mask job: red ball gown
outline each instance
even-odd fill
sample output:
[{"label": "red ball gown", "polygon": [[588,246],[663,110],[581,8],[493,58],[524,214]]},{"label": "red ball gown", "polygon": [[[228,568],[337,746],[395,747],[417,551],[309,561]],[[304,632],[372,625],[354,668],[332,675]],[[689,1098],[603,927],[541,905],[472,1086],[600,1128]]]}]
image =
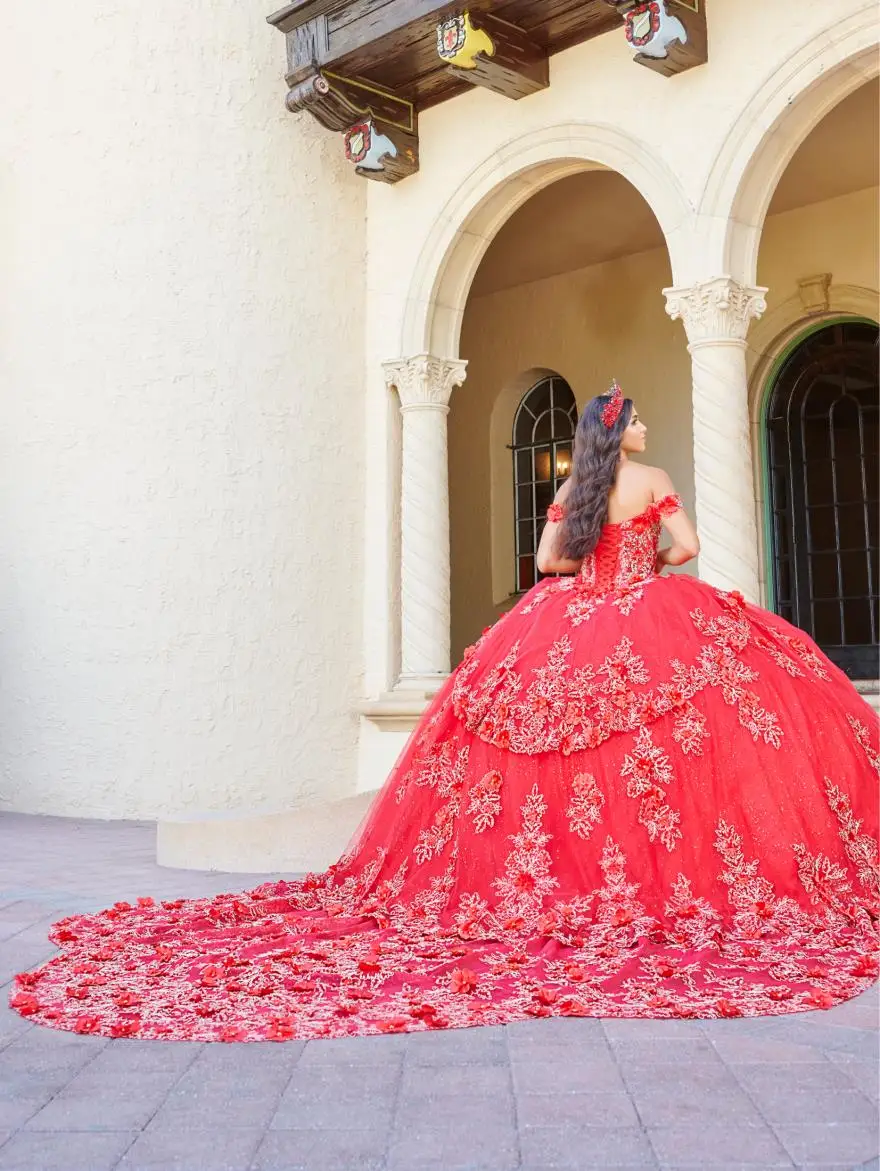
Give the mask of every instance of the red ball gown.
[{"label": "red ball gown", "polygon": [[481,637],[433,700],[343,858],[323,873],[207,899],[122,903],[100,913],[70,916],[52,929],[61,953],[40,968],[17,977],[11,1004],[37,1022],[58,1028],[113,1036],[230,1041],[327,1037],[493,1024],[544,1016],[691,1018],[771,1015],[830,1007],[865,990],[876,977],[878,897],[878,721],[850,683],[806,635],[769,613],[686,575],[661,577],[653,572],[662,519],[681,504],[668,496],[634,519],[605,526],[599,545],[576,576],[543,580]]}]

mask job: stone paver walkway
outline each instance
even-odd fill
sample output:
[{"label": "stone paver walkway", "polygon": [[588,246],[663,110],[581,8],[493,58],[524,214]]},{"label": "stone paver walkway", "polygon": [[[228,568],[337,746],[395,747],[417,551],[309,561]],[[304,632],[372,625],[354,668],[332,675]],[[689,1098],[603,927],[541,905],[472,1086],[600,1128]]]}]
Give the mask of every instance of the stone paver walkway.
[{"label": "stone paver walkway", "polygon": [[0,823],[0,1171],[461,1171],[541,1171],[552,1168],[872,1168],[878,1171],[878,999],[875,990],[836,1009],[773,1019],[692,1022],[538,1020],[506,1027],[306,1043],[204,1045],[95,1039],[38,1028],[5,1007],[12,974],[51,955],[45,932],[53,921],[76,910],[97,909],[121,898],[195,896],[258,884],[262,877],[162,870],[153,863],[153,831],[146,825],[76,821],[5,814]]}]

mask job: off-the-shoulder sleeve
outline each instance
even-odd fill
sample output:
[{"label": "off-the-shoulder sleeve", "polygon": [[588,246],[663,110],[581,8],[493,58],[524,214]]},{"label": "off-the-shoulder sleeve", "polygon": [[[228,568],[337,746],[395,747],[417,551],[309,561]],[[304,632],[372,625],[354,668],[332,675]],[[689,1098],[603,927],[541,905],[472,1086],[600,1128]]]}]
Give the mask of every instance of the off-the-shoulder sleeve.
[{"label": "off-the-shoulder sleeve", "polygon": [[547,520],[551,523],[560,523],[563,519],[565,514],[563,506],[561,504],[554,502],[548,507],[547,514]]},{"label": "off-the-shoulder sleeve", "polygon": [[654,506],[659,516],[663,517],[668,516],[684,508],[681,498],[677,493],[671,493],[656,501]]}]

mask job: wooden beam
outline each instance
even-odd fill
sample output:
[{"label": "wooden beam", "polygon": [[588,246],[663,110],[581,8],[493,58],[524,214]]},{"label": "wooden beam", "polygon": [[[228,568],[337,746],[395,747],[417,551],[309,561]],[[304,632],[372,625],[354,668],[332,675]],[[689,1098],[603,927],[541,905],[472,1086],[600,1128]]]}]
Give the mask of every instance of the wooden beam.
[{"label": "wooden beam", "polygon": [[[398,0],[392,3],[351,5],[358,12],[349,19],[348,11],[341,11],[328,22],[331,55],[335,59],[360,50],[376,41],[399,33],[404,38],[406,27],[420,19],[433,16],[439,18],[455,10],[455,4],[447,1],[439,3],[435,0]],[[394,50],[392,43],[385,51],[391,54]]]},{"label": "wooden beam", "polygon": [[417,116],[412,103],[375,84],[346,78],[326,70],[314,72],[287,94],[286,105],[291,112],[309,112],[326,128],[336,131],[345,131],[356,123],[371,117],[378,122],[410,134],[417,133]]},{"label": "wooden beam", "polygon": [[549,65],[546,53],[532,42],[522,29],[487,13],[476,13],[472,19],[471,12],[467,11],[441,21],[437,27],[437,47],[440,58],[446,62],[451,73],[463,80],[516,100],[549,86]]},{"label": "wooden beam", "polygon": [[345,7],[349,0],[296,0],[266,18],[268,23],[285,33],[311,21],[319,16],[323,16],[339,8]]}]

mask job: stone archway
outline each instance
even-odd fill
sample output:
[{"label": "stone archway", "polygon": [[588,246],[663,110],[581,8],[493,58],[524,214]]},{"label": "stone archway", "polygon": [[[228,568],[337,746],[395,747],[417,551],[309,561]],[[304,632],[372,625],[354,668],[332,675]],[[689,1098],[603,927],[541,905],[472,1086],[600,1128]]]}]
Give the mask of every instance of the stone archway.
[{"label": "stone archway", "polygon": [[693,253],[709,271],[727,274],[744,286],[753,285],[757,278],[758,250],[767,209],[781,177],[799,146],[832,108],[880,72],[877,50],[879,42],[875,3],[869,1],[843,19],[836,17],[820,36],[814,35],[756,90],[733,127],[713,165],[697,212],[700,243]]},{"label": "stone archway", "polygon": [[535,193],[562,178],[591,168],[617,171],[639,191],[659,222],[670,256],[674,282],[684,262],[693,210],[674,175],[646,143],[613,126],[568,123],[544,128],[510,142],[476,168],[448,202],[425,243],[415,266],[403,323],[400,353],[457,357],[461,323],[470,286],[483,255],[502,224]]}]

